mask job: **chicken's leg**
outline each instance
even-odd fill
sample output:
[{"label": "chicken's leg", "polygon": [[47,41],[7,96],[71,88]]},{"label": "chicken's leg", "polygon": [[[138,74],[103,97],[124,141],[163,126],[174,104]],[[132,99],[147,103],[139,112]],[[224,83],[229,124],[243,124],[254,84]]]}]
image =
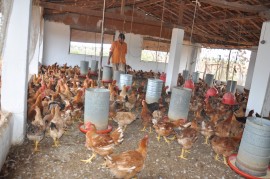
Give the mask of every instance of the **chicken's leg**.
[{"label": "chicken's leg", "polygon": [[123,129],[123,131],[125,131],[127,126],[126,124]]},{"label": "chicken's leg", "polygon": [[60,146],[59,142],[60,143],[58,139],[56,137],[54,140],[54,145],[51,146],[54,147],[59,147]]},{"label": "chicken's leg", "polygon": [[36,152],[40,151],[38,148],[39,141],[35,141],[35,145],[34,152]]},{"label": "chicken's leg", "polygon": [[181,155],[178,157],[186,160],[187,160],[189,159],[185,158],[184,153],[185,153],[185,149],[183,148],[182,147]]},{"label": "chicken's leg", "polygon": [[156,137],[159,143],[160,139],[160,135],[159,133],[157,137]]},{"label": "chicken's leg", "polygon": [[164,135],[163,137],[166,143],[170,144],[170,142]]},{"label": "chicken's leg", "polygon": [[219,158],[219,154],[216,154],[215,159],[216,161],[220,161]]},{"label": "chicken's leg", "polygon": [[166,138],[170,140],[175,140],[176,136],[174,135],[174,136],[170,138]]},{"label": "chicken's leg", "polygon": [[153,133],[152,132],[152,127],[150,125],[149,130],[149,134]]},{"label": "chicken's leg", "polygon": [[95,152],[94,154],[93,152],[92,155],[89,159],[85,160],[80,160],[83,162],[88,163],[92,163],[92,158],[93,160],[96,156]]},{"label": "chicken's leg", "polygon": [[228,166],[227,160],[225,156],[223,154],[223,160],[224,164]]},{"label": "chicken's leg", "polygon": [[141,131],[144,131],[142,132],[146,131],[146,127],[145,125]]},{"label": "chicken's leg", "polygon": [[208,141],[209,137],[208,135],[206,138],[205,136],[205,142],[202,144],[209,145]]}]

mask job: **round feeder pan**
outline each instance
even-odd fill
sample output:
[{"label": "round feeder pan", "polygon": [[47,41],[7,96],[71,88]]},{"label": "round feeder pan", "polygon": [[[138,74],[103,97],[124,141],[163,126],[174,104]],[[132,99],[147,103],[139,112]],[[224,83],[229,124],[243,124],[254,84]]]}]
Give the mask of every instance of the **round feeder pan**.
[{"label": "round feeder pan", "polygon": [[82,78],[86,78],[86,75],[80,75],[77,77]]},{"label": "round feeder pan", "polygon": [[94,72],[89,72],[89,75],[94,76],[98,76],[98,73]]},{"label": "round feeder pan", "polygon": [[238,174],[246,178],[247,179],[269,179],[270,177],[270,166],[267,171],[267,175],[262,177],[258,177],[250,175],[244,172],[237,168],[235,164],[236,160],[237,154],[232,154],[232,155],[228,157],[228,164],[231,168],[233,170]]},{"label": "round feeder pan", "polygon": [[112,83],[114,81],[112,80],[102,80],[103,83]]},{"label": "round feeder pan", "polygon": [[[96,133],[99,134],[104,134],[108,133],[112,131],[112,126],[110,125],[108,125],[108,129],[102,130],[97,130]],[[79,129],[81,132],[86,134],[89,130],[86,130],[84,124],[82,123],[79,124]]]}]

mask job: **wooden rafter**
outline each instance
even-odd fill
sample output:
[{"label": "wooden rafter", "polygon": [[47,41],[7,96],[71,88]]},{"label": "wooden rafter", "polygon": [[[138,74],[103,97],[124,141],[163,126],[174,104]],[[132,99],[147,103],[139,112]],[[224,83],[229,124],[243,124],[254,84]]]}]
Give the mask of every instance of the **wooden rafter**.
[{"label": "wooden rafter", "polygon": [[258,13],[263,11],[267,11],[268,9],[267,7],[260,5],[250,5],[237,2],[231,2],[224,0],[200,0],[200,2],[206,3],[211,5],[227,9],[239,11],[246,12],[254,13]]}]

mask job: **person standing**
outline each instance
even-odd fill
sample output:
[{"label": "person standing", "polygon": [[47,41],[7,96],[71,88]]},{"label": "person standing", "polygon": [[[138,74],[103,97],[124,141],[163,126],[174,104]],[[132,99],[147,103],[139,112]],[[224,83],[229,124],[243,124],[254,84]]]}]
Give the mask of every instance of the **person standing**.
[{"label": "person standing", "polygon": [[110,65],[110,60],[112,57],[112,61],[113,71],[117,70],[118,71],[123,71],[125,72],[126,63],[126,59],[125,57],[127,53],[127,45],[124,41],[125,39],[125,35],[122,33],[120,33],[118,37],[118,41],[114,41],[111,46],[108,61],[108,65]]}]

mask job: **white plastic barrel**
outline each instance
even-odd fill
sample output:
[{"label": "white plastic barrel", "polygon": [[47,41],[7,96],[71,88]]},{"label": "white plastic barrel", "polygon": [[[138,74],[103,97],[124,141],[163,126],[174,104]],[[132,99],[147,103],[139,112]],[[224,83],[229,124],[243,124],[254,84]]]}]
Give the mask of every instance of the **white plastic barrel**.
[{"label": "white plastic barrel", "polygon": [[132,85],[132,80],[133,76],[128,74],[120,74],[120,89],[122,89],[123,85],[130,86]]},{"label": "white plastic barrel", "polygon": [[119,71],[115,70],[114,72],[113,70],[113,80],[116,80],[116,85],[119,86],[120,82],[120,74],[124,74],[124,72],[123,71]]},{"label": "white plastic barrel", "polygon": [[98,61],[94,60],[92,60],[91,63],[91,70],[89,70],[93,73],[96,73],[97,71]]},{"label": "white plastic barrel", "polygon": [[214,86],[213,85],[214,75],[212,74],[206,74],[205,79],[205,83],[210,87]]},{"label": "white plastic barrel", "polygon": [[183,70],[183,76],[184,80],[188,80],[189,75],[189,71],[187,70]]},{"label": "white plastic barrel", "polygon": [[155,79],[152,78],[148,79],[146,95],[146,101],[148,104],[156,102],[160,99],[162,91],[163,83],[163,81],[159,79]]},{"label": "white plastic barrel", "polygon": [[191,89],[187,88],[178,87],[174,87],[172,90],[171,98],[170,102],[168,115],[169,119],[174,120],[183,119],[187,119],[189,110],[189,105],[191,97],[192,91]]},{"label": "white plastic barrel", "polygon": [[227,82],[226,89],[227,92],[230,92],[234,94],[236,92],[237,82],[237,81],[228,80]]},{"label": "white plastic barrel", "polygon": [[192,79],[192,80],[194,83],[198,83],[199,81],[199,72],[193,72]]},{"label": "white plastic barrel", "polygon": [[104,81],[111,81],[112,79],[112,67],[108,66],[104,66],[103,68],[102,79]]},{"label": "white plastic barrel", "polygon": [[87,61],[80,61],[80,71],[81,75],[84,75],[88,74],[89,62]]},{"label": "white plastic barrel", "polygon": [[87,89],[86,90],[85,97],[84,116],[84,124],[88,123],[86,122],[90,122],[92,123],[96,126],[97,130],[104,130],[108,128],[108,124],[109,106],[109,102],[110,92],[108,89],[96,88],[89,88]]}]

